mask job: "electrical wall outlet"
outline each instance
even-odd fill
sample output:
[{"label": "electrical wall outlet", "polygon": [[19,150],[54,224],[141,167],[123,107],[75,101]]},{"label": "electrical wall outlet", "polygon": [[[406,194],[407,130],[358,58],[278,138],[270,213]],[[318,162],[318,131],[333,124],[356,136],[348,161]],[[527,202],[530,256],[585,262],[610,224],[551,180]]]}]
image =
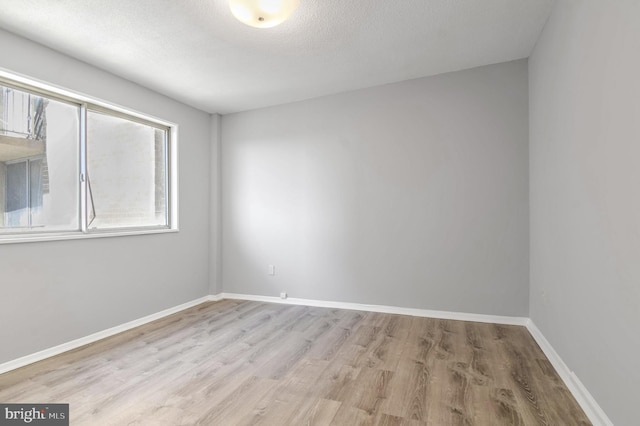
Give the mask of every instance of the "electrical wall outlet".
[{"label": "electrical wall outlet", "polygon": [[268,274],[272,276],[275,275],[275,265],[268,265]]},{"label": "electrical wall outlet", "polygon": [[281,292],[280,294],[280,298],[283,299],[287,299],[288,296],[286,292]]}]

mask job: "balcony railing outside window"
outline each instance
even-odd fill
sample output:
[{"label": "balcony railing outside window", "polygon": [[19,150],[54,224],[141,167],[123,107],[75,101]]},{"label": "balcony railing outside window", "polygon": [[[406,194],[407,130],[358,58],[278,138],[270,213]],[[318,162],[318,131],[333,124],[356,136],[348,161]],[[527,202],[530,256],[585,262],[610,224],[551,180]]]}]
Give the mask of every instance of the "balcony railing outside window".
[{"label": "balcony railing outside window", "polygon": [[44,122],[45,100],[38,96],[36,96],[7,87],[3,87],[0,95],[1,101],[0,103],[2,110],[0,126],[0,132],[5,135],[35,140],[44,140],[45,136]]}]

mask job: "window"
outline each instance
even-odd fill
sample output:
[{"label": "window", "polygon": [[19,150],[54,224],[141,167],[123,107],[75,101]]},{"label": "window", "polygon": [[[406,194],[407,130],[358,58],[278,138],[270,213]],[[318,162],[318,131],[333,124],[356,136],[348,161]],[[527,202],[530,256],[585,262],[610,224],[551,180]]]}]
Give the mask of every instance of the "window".
[{"label": "window", "polygon": [[79,167],[78,161],[80,136],[79,127],[79,106],[36,95],[32,93],[0,85],[0,233],[44,232],[66,230],[79,230],[79,189],[78,185]]},{"label": "window", "polygon": [[55,91],[22,81],[14,81],[2,77],[0,81],[0,242],[157,232],[177,229],[175,195],[175,126],[88,99]]}]

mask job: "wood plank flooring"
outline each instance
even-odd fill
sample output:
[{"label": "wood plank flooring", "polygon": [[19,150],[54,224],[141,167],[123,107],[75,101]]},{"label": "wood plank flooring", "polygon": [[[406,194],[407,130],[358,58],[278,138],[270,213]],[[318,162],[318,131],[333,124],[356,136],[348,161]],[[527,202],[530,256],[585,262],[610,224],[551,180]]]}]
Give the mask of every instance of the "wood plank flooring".
[{"label": "wood plank flooring", "polygon": [[345,310],[230,300],[207,303],[78,349],[14,371],[0,375],[0,402],[70,403],[71,425],[380,425],[433,426],[464,425],[587,425],[591,424],[525,327],[487,324]]}]

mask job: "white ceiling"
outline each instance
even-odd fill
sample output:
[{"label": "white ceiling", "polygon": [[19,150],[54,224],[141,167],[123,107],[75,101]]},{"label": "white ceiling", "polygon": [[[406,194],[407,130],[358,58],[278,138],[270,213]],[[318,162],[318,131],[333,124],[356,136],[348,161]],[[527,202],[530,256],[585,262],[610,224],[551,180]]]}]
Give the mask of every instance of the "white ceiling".
[{"label": "white ceiling", "polygon": [[287,22],[270,29],[256,29],[243,25],[232,17],[226,0],[0,0],[0,27],[72,56],[208,112],[230,113],[409,79],[528,57],[546,21],[554,0],[301,0],[299,8]]}]

